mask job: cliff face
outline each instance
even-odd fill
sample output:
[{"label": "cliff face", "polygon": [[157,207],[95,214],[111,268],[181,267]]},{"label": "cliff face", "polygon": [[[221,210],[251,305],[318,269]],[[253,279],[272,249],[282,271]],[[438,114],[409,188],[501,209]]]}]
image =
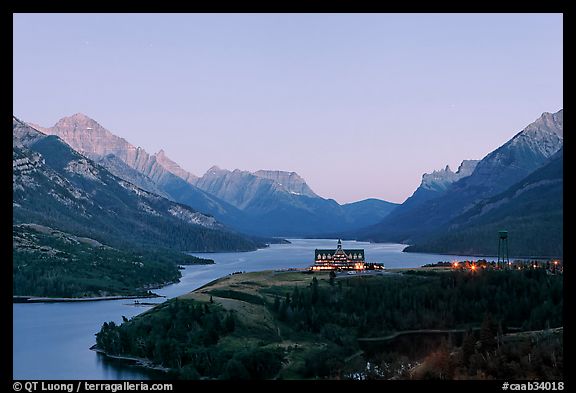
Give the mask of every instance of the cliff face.
[{"label": "cliff face", "polygon": [[248,209],[255,204],[259,204],[257,200],[270,193],[276,192],[278,187],[272,181],[256,177],[255,175],[247,171],[236,170],[232,171],[224,170],[217,167],[213,166],[200,178],[194,183],[201,189],[226,201],[236,207],[242,210]]},{"label": "cliff face", "polygon": [[91,155],[103,156],[109,154],[114,154],[126,161],[135,162],[137,155],[137,148],[128,143],[125,139],[116,136],[104,128],[96,121],[81,113],[78,113],[71,116],[62,118],[52,127],[48,127],[34,126],[46,134],[58,136],[77,151]]},{"label": "cliff face", "polygon": [[265,209],[268,202],[272,204],[277,203],[281,200],[297,205],[301,205],[298,196],[322,199],[313,192],[302,178],[294,172],[274,171],[267,171],[261,170],[254,173],[240,170],[230,171],[213,166],[200,178],[195,181],[195,185],[205,191],[222,199],[243,210],[258,209]]},{"label": "cliff face", "polygon": [[190,183],[195,177],[178,166],[161,151],[156,155],[151,155],[141,148],[134,146],[122,138],[117,136],[86,115],[78,113],[72,116],[61,119],[52,127],[47,128],[38,126],[36,128],[47,134],[58,136],[75,150],[101,164],[114,174],[132,183],[145,190],[159,194],[177,202],[183,203],[203,213],[212,215],[224,223],[238,229],[243,221],[241,212],[225,202],[201,190]]},{"label": "cliff face", "polygon": [[275,170],[260,170],[253,173],[256,176],[260,178],[271,180],[288,192],[299,195],[303,195],[311,197],[318,197],[307,184],[304,179],[295,172],[291,172]]},{"label": "cliff face", "polygon": [[98,160],[108,155],[114,155],[129,166],[148,177],[154,181],[158,181],[166,174],[166,170],[158,161],[154,155],[150,155],[143,149],[139,147],[135,147],[124,139],[115,135],[103,127],[98,122],[83,114],[79,113],[74,115],[60,119],[54,126],[49,128],[39,127],[42,132],[51,135],[56,135],[77,151],[93,159]]},{"label": "cliff face", "polygon": [[444,191],[453,183],[463,178],[471,175],[479,161],[480,160],[464,160],[461,164],[456,172],[453,172],[448,165],[442,170],[436,170],[429,174],[425,173],[422,177],[421,187],[428,190],[435,191]]},{"label": "cliff face", "polygon": [[180,167],[177,163],[173,161],[167,156],[163,150],[161,150],[155,154],[156,160],[160,165],[170,172],[174,174],[189,183],[194,184],[198,177],[195,175],[187,171]]}]

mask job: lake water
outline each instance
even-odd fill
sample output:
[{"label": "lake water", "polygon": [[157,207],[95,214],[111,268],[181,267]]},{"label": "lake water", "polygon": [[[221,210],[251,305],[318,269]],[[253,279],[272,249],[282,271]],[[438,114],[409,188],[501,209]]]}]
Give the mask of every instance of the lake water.
[{"label": "lake water", "polygon": [[[155,373],[117,361],[110,360],[88,349],[95,343],[95,334],[104,322],[113,321],[120,324],[123,316],[129,318],[147,310],[149,307],[133,306],[133,299],[73,303],[55,303],[13,304],[13,378],[44,380],[52,379],[137,380],[160,378],[161,374]],[[169,299],[189,292],[213,280],[237,271],[254,271],[274,269],[303,268],[312,265],[315,248],[336,248],[336,240],[326,239],[291,239],[292,244],[272,245],[268,248],[246,253],[228,253],[192,254],[214,259],[216,263],[211,265],[187,266],[182,272],[181,282],[153,291]],[[383,263],[387,268],[418,267],[426,263],[470,259],[474,257],[425,254],[401,253],[405,245],[395,244],[374,244],[362,242],[344,241],[343,248],[365,248],[366,261]],[[165,298],[142,300],[149,302],[163,302]]]}]

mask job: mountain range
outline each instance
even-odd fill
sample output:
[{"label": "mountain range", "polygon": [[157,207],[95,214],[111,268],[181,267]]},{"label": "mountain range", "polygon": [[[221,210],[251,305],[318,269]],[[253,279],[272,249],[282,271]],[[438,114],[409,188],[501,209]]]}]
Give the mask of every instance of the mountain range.
[{"label": "mountain range", "polygon": [[[490,232],[495,231],[496,217],[517,216],[518,222],[534,213],[528,207],[538,205],[543,217],[548,213],[550,232],[558,238],[554,247],[540,246],[545,236],[540,235],[525,252],[536,255],[558,255],[558,244],[562,244],[562,233],[557,214],[562,211],[562,201],[550,196],[548,205],[536,202],[544,192],[530,182],[530,177],[549,165],[556,169],[542,172],[539,176],[557,176],[549,179],[557,187],[559,164],[563,156],[563,109],[555,113],[545,113],[504,144],[480,160],[464,160],[455,172],[448,167],[424,174],[420,185],[408,199],[400,205],[376,199],[369,199],[342,205],[316,194],[301,176],[294,172],[271,170],[246,171],[238,169],[228,170],[213,166],[205,174],[198,176],[184,169],[163,151],[151,154],[117,136],[86,115],[78,114],[64,118],[51,127],[33,127],[47,134],[59,137],[78,153],[92,160],[115,176],[142,190],[191,208],[195,211],[212,217],[224,227],[254,236],[342,237],[351,239],[410,244],[406,251],[429,251],[451,253],[493,254],[496,244],[478,235],[490,220]],[[526,245],[525,237],[532,233],[528,224],[523,221],[524,233],[510,233],[511,241],[518,240],[517,245]],[[521,200],[510,196],[513,189],[523,185],[528,183],[530,192],[521,192]],[[478,234],[465,245],[466,231]],[[534,222],[534,233],[541,233]],[[497,225],[506,226],[507,220]],[[538,185],[547,179],[541,178]],[[514,206],[525,206],[523,210]]]},{"label": "mountain range", "polygon": [[229,227],[241,232],[261,236],[306,236],[360,228],[377,223],[395,208],[397,204],[375,199],[370,199],[342,205],[331,199],[325,199],[316,194],[297,173],[275,170],[243,171],[238,169],[231,171],[212,166],[203,176],[199,177],[185,170],[161,150],[155,154],[150,154],[114,134],[86,115],[79,113],[59,120],[53,127],[33,126],[47,134],[56,135],[77,151],[96,161],[117,176],[143,189],[192,207],[197,210],[213,216]]},{"label": "mountain range", "polygon": [[166,168],[174,167],[162,151],[155,155],[150,154],[140,147],[136,147],[102,127],[99,123],[83,114],[79,113],[72,116],[63,118],[51,127],[32,126],[46,134],[57,136],[75,150],[103,166],[116,176],[132,183],[142,189],[158,194],[212,216],[233,227],[242,221],[242,212],[225,202],[201,190],[182,178],[183,170],[176,175]]},{"label": "mountain range", "polygon": [[559,149],[545,165],[532,173],[503,192],[480,202],[453,219],[439,231],[424,242],[407,248],[407,252],[462,253],[466,255],[497,254],[496,234],[503,228],[510,233],[509,250],[510,255],[527,257],[534,256],[558,257],[563,255],[563,148]]},{"label": "mountain range", "polygon": [[[145,190],[112,174],[106,168],[74,150],[57,136],[44,134],[14,117],[13,124],[13,294],[25,296],[74,297],[122,295],[148,296],[148,289],[179,280],[179,265],[214,262],[186,254],[181,251],[251,251],[264,246],[261,240],[235,233],[211,216],[201,213],[190,207]],[[115,158],[106,157],[121,167]],[[139,179],[140,174],[132,173]]]},{"label": "mountain range", "polygon": [[184,251],[256,250],[256,244],[251,240],[230,231],[213,217],[199,212],[187,205],[177,203],[142,189],[110,173],[107,169],[74,150],[57,136],[45,135],[14,117],[13,125],[13,224],[30,223],[43,225],[94,239],[110,246],[132,245],[169,248]]},{"label": "mountain range", "polygon": [[202,177],[195,180],[195,185],[207,192],[226,201],[244,212],[250,218],[241,228],[248,233],[273,234],[281,234],[285,236],[307,236],[354,228],[358,228],[378,222],[395,208],[397,204],[375,199],[369,199],[342,205],[331,199],[326,199],[317,195],[296,172],[292,172],[260,170],[255,172],[237,170],[231,171],[212,166]]},{"label": "mountain range", "polygon": [[[362,240],[411,244],[407,251],[419,251],[423,252],[495,254],[497,247],[497,228],[510,226],[510,243],[517,242],[513,250],[516,255],[561,255],[562,233],[562,203],[563,109],[555,113],[546,113],[517,134],[507,142],[477,162],[464,162],[459,171],[454,174],[448,169],[424,175],[420,186],[413,195],[377,224],[345,236]],[[547,181],[554,185],[546,203],[541,203],[540,198],[548,193],[539,188]],[[549,227],[549,234],[554,234],[554,242],[549,235],[543,236],[541,226],[545,221]],[[511,222],[513,216],[524,223],[521,227]],[[536,220],[532,222],[526,220],[535,214],[539,214],[540,221]],[[515,194],[526,186],[531,192]],[[489,214],[484,214],[488,208],[494,210]],[[493,237],[491,242],[485,236]],[[523,249],[519,245],[530,246]],[[533,242],[528,244],[527,237]],[[536,176],[536,181],[530,176]]]}]

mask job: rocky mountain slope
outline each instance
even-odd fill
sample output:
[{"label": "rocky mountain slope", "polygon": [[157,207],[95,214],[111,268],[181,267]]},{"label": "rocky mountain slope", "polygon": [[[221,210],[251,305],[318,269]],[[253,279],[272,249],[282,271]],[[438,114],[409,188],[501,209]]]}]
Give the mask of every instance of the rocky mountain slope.
[{"label": "rocky mountain slope", "polygon": [[[79,113],[59,120],[52,128],[33,126],[46,134],[58,136],[75,150],[101,164],[118,176],[125,180],[133,182],[136,186],[168,197],[174,201],[185,204],[201,212],[212,215],[226,224],[238,228],[242,218],[242,214],[239,210],[201,190],[187,181],[195,177],[180,168],[174,163],[161,151],[156,155],[151,155],[141,148],[131,144],[124,139],[115,135],[103,127],[98,122],[83,114]],[[143,176],[137,175],[133,172],[119,166],[119,160]]]},{"label": "rocky mountain slope", "polygon": [[498,240],[497,235],[499,230],[507,230],[509,234],[509,249],[510,255],[529,257],[534,256],[563,257],[563,147],[550,158],[548,163],[502,193],[477,203],[474,207],[450,221],[433,236],[421,243],[408,247],[406,251],[444,253],[475,255],[498,255]]},{"label": "rocky mountain slope", "polygon": [[306,183],[304,179],[295,172],[291,172],[275,170],[259,170],[253,173],[256,176],[263,179],[267,179],[272,181],[277,185],[281,187],[288,192],[297,195],[302,195],[310,197],[318,197]]},{"label": "rocky mountain slope", "polygon": [[548,162],[551,156],[561,149],[563,142],[563,110],[553,114],[546,113],[517,134],[513,138],[478,162],[471,174],[452,183],[439,195],[429,194],[416,203],[408,200],[376,225],[356,232],[355,237],[364,240],[401,242],[411,244],[423,241],[453,219],[485,200],[503,192]]},{"label": "rocky mountain slope", "polygon": [[[341,206],[333,200],[320,198],[297,173],[274,170],[260,170],[253,173],[239,170],[227,171],[214,166],[199,178],[185,170],[167,156],[163,150],[153,155],[113,134],[94,120],[81,113],[61,119],[51,128],[40,128],[46,133],[59,136],[79,152],[86,155],[102,165],[115,175],[143,189],[187,205],[201,212],[210,214],[228,226],[240,231],[260,236],[306,236],[362,227],[377,223],[397,205],[384,201],[369,200]],[[356,214],[360,206],[363,214]]]},{"label": "rocky mountain slope", "polygon": [[194,183],[200,188],[240,209],[249,218],[243,226],[244,230],[254,233],[285,236],[306,236],[327,234],[340,230],[357,228],[377,222],[395,208],[396,204],[373,199],[340,206],[336,201],[319,197],[296,172],[260,170],[254,173],[237,169],[233,171],[212,167]]},{"label": "rocky mountain slope", "polygon": [[72,149],[58,137],[44,135],[14,117],[13,124],[13,200],[14,224],[33,223],[49,226],[78,235],[92,238],[112,246],[135,245],[162,247],[186,251],[255,250],[254,242],[230,232],[213,217],[201,213],[185,205],[173,202],[136,186],[111,174],[108,170]]},{"label": "rocky mountain slope", "polygon": [[429,174],[425,173],[422,177],[422,181],[420,187],[427,190],[439,192],[444,192],[453,183],[461,179],[471,175],[479,161],[477,160],[464,160],[460,165],[457,171],[453,172],[448,165],[442,170],[436,170]]}]

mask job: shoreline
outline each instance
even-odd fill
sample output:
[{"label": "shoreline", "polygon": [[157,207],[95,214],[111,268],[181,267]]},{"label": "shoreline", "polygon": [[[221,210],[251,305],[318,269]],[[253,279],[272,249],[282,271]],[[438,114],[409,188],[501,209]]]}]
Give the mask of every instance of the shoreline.
[{"label": "shoreline", "polygon": [[[455,256],[464,256],[459,253],[447,252],[443,253],[437,252],[431,252],[423,250],[418,251],[406,250],[413,245],[409,245],[402,250],[403,253],[410,254],[427,254],[432,255]],[[510,256],[511,259],[530,260],[538,260],[561,259],[564,257],[540,256]],[[469,257],[480,258],[484,259],[489,258],[498,258],[498,255],[481,254],[476,255],[466,255]],[[373,244],[378,244],[377,242]]]},{"label": "shoreline", "polygon": [[[62,297],[47,297],[28,295],[13,295],[13,304],[48,303],[86,302],[131,299],[141,299],[161,297],[166,297],[154,293],[143,295],[122,295],[83,297],[72,298]],[[379,273],[398,273],[410,270],[433,270],[431,269],[446,270],[440,267],[431,267],[420,266],[412,268],[387,268]],[[144,287],[145,290],[160,289],[172,284],[180,282],[181,275],[178,279],[160,284],[154,284]],[[212,265],[216,262],[212,260],[209,262],[198,262],[178,265],[178,270],[184,270],[187,266],[206,265]],[[209,285],[219,280],[225,279],[228,275],[225,275],[201,286],[197,290]],[[194,257],[193,253],[202,254],[210,254],[219,252],[185,252]],[[306,268],[301,269],[289,268],[288,270],[306,270]],[[288,242],[287,244],[293,244],[288,239],[280,239]],[[437,254],[431,253],[434,255],[452,255],[450,254]],[[286,244],[282,242],[270,244]],[[237,252],[251,252],[249,251],[234,251]],[[424,252],[414,252],[412,253],[419,254]],[[265,248],[271,247],[268,243]],[[402,250],[403,253],[407,251]],[[197,257],[202,259],[202,257]]]},{"label": "shoreline", "polygon": [[[140,295],[119,295],[71,298],[61,297],[47,297],[23,295],[13,295],[13,304],[51,303],[62,303],[85,302],[102,301],[134,299],[143,299],[166,297],[155,293],[150,294]],[[410,270],[447,270],[447,267],[430,267],[418,266],[420,267],[408,268],[392,268],[381,271],[373,272],[370,274],[397,273]],[[227,278],[230,275],[226,275],[206,283],[193,291],[199,290],[220,280]],[[158,289],[176,283],[174,282],[170,282],[163,285],[150,287],[149,289]],[[307,270],[305,269],[288,269],[285,271],[300,270]],[[363,272],[358,274],[368,274]]]},{"label": "shoreline", "polygon": [[164,298],[165,296],[151,292],[151,290],[163,288],[170,285],[180,282],[181,277],[181,273],[179,278],[175,280],[169,281],[159,284],[150,284],[138,290],[147,290],[148,293],[140,295],[118,295],[102,296],[80,297],[48,297],[28,295],[13,295],[13,304],[46,303],[86,302],[131,299]]},{"label": "shoreline", "polygon": [[89,349],[108,358],[113,359],[119,360],[125,362],[130,362],[137,366],[152,370],[164,372],[166,373],[170,371],[170,369],[156,364],[149,360],[148,359],[131,356],[116,355],[112,355],[107,353],[95,344],[89,348]]},{"label": "shoreline", "polygon": [[82,302],[103,301],[112,300],[131,299],[152,298],[165,297],[160,295],[152,293],[154,294],[138,295],[122,295],[108,296],[96,297],[74,298],[67,298],[63,297],[57,298],[30,296],[13,295],[13,303],[49,303],[72,302]]}]

